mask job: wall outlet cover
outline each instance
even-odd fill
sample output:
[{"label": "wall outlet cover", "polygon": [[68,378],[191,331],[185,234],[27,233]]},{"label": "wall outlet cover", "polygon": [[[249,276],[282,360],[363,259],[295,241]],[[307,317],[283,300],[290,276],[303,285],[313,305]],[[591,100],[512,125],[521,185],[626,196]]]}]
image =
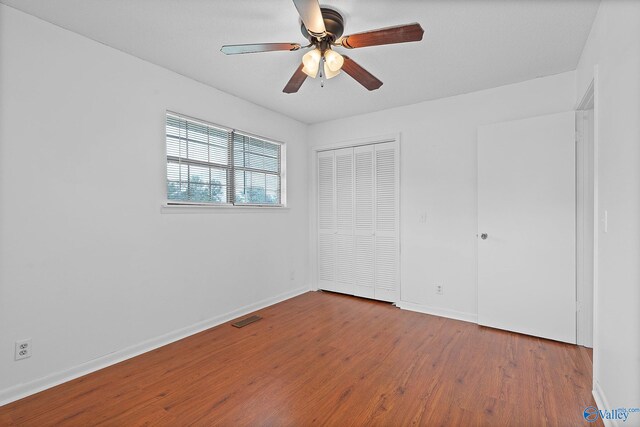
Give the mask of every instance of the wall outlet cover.
[{"label": "wall outlet cover", "polygon": [[32,342],[30,338],[25,340],[16,341],[15,346],[15,360],[19,360],[31,357],[32,353]]}]

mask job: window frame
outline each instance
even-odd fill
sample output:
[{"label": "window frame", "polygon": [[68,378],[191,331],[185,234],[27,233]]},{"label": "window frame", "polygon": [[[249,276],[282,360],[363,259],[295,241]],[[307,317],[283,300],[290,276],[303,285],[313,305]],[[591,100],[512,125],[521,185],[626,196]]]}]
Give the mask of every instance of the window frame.
[{"label": "window frame", "polygon": [[[287,208],[286,199],[286,143],[240,130],[220,125],[169,110],[166,110],[164,124],[164,158],[165,162],[164,185],[165,202],[162,207],[169,208],[214,208],[237,209],[274,208]],[[169,117],[216,129],[227,133],[227,166],[215,162],[205,162],[178,156],[170,156],[168,152],[167,124]],[[226,190],[227,194],[226,201],[216,202],[195,201],[170,199],[168,189],[168,167],[170,163],[179,162],[179,159],[186,160],[185,164],[224,169],[227,177]],[[278,189],[279,203],[251,203],[237,202],[236,193],[236,171],[241,171],[268,174],[277,176],[279,183]],[[269,170],[235,165],[235,157],[234,138],[237,135],[279,146],[278,167],[278,173]]]}]

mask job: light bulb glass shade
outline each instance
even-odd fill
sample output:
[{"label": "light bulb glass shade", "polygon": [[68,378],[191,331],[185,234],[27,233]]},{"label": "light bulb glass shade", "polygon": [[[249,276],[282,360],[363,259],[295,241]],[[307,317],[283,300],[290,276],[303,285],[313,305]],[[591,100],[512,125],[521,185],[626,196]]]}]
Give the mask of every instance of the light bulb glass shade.
[{"label": "light bulb glass shade", "polygon": [[338,53],[330,49],[325,51],[324,56],[325,61],[327,66],[331,71],[336,72],[340,70],[344,64],[344,60],[343,56]]},{"label": "light bulb glass shade", "polygon": [[310,77],[315,78],[318,72],[319,68],[320,61],[322,56],[320,50],[314,49],[305,54],[302,59],[302,62],[304,66],[302,71]]},{"label": "light bulb glass shade", "polygon": [[334,77],[339,74],[341,70],[339,69],[335,71],[331,70],[331,69],[326,61],[324,64],[324,74],[327,79],[330,79]]}]

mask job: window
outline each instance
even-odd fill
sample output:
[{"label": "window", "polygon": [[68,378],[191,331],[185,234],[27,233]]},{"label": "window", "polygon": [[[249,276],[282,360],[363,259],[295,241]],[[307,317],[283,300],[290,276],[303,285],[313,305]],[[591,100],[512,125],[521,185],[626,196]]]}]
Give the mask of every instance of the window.
[{"label": "window", "polygon": [[167,113],[166,120],[167,180],[167,198],[170,204],[216,204],[281,206],[283,202],[282,197],[282,168],[283,148],[282,144],[234,130],[199,121],[172,113]]}]

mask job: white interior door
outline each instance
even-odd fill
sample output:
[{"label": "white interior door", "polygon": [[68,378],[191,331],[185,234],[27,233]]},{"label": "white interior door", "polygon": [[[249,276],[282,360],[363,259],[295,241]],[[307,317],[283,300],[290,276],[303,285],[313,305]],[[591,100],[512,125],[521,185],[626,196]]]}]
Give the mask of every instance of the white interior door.
[{"label": "white interior door", "polygon": [[478,324],[571,343],[576,343],[576,257],[575,152],[575,112],[557,114],[484,126],[478,130]]},{"label": "white interior door", "polygon": [[375,299],[394,302],[400,300],[399,277],[399,169],[397,144],[393,143],[375,144],[375,260]]},{"label": "white interior door", "polygon": [[381,143],[318,152],[318,287],[322,289],[393,302],[400,301],[399,258],[399,155],[397,142]]},{"label": "white interior door", "polygon": [[336,228],[335,211],[336,198],[335,193],[335,160],[333,151],[318,153],[318,247],[318,284],[321,289],[333,289],[334,285],[336,264],[335,249],[335,237],[337,232]]},{"label": "white interior door", "polygon": [[355,279],[354,295],[363,297],[374,298],[375,267],[374,260],[374,186],[375,182],[374,171],[374,145],[354,147],[355,214],[354,219]]},{"label": "white interior door", "polygon": [[335,253],[336,270],[335,275],[335,282],[332,290],[349,294],[353,294],[354,282],[354,255],[353,224],[354,198],[353,183],[353,148],[346,148],[333,151],[335,152],[336,212]]}]

